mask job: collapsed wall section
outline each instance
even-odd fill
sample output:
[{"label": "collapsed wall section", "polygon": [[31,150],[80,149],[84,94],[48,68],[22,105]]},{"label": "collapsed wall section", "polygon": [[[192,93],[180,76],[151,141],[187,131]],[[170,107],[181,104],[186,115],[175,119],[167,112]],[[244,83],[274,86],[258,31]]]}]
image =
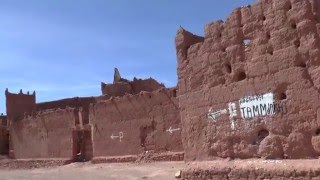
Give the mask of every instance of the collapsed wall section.
[{"label": "collapsed wall section", "polygon": [[93,151],[94,157],[108,156],[136,155],[148,151],[162,152],[167,151],[182,151],[180,117],[177,98],[175,97],[176,89],[164,89],[152,92],[144,92],[134,95],[128,95],[99,102],[90,106],[90,122],[93,128]]},{"label": "collapsed wall section", "polygon": [[112,84],[106,84],[102,82],[101,85],[101,90],[103,95],[109,97],[121,97],[127,94],[137,94],[143,91],[151,92],[159,89],[164,88],[164,85],[159,83],[155,80],[153,78],[143,79],[139,79],[135,78],[131,81],[121,77],[119,70],[116,67],[114,70],[114,79]]},{"label": "collapsed wall section", "polygon": [[225,22],[219,21],[206,25],[204,39],[179,28],[176,38],[176,42],[178,62],[178,94],[182,120],[182,139],[185,151],[186,160],[209,160],[216,157],[249,158],[255,157],[276,158],[305,158],[316,157],[320,155],[320,128],[319,111],[320,101],[319,97],[320,79],[320,50],[319,31],[320,27],[319,0],[262,0],[251,6],[239,8],[232,12]]},{"label": "collapsed wall section", "polygon": [[39,112],[35,115],[31,116],[26,116],[22,119],[18,121],[11,122],[10,132],[10,136],[15,158],[19,159],[32,158],[70,158],[70,159],[74,157],[73,146],[72,132],[75,127],[75,120],[77,115],[77,111],[72,108],[66,108],[68,109],[63,109],[43,111]]},{"label": "collapsed wall section", "polygon": [[155,80],[151,78],[147,79],[136,79],[136,78],[132,81],[124,80],[117,82],[112,83],[114,84],[109,84],[101,83],[101,86],[102,94],[111,97],[115,97],[119,96],[119,97],[123,96],[127,94],[137,94],[143,91],[151,92],[159,89],[164,88],[164,85],[159,83]]}]

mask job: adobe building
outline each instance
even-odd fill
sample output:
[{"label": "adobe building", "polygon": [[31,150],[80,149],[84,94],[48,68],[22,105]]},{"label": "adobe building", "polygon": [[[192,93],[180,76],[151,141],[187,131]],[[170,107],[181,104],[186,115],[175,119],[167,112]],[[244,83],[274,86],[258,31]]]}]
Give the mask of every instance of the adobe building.
[{"label": "adobe building", "polygon": [[79,97],[73,98],[41,103],[36,103],[36,96],[35,92],[25,94],[21,91],[17,94],[10,93],[7,88],[6,93],[7,116],[9,123],[8,127],[10,136],[10,156],[17,159],[62,158],[71,159],[77,161],[89,160],[93,158],[133,155],[138,155],[148,151],[159,153],[168,152],[179,152],[183,151],[181,139],[181,129],[180,116],[176,94],[176,88],[165,88],[163,85],[152,79],[141,80],[136,78],[132,81],[121,78],[119,71],[115,69],[114,83],[110,84],[102,83],[102,96],[92,97]]},{"label": "adobe building", "polygon": [[9,133],[7,127],[7,116],[6,116],[2,114],[0,116],[0,155],[5,155],[9,153]]},{"label": "adobe building", "polygon": [[178,31],[175,39],[178,61],[178,95],[182,124],[182,138],[186,160],[211,160],[219,157],[224,158],[254,158],[258,157],[282,159],[289,158],[317,158],[320,154],[320,101],[319,96],[320,78],[320,0],[261,0],[255,4],[235,9],[225,21],[217,21],[206,25],[204,37],[197,36],[181,28]]},{"label": "adobe building", "polygon": [[23,94],[22,89],[19,94],[14,94],[6,90],[7,117],[9,122],[10,142],[10,156],[17,159],[40,158],[74,158],[78,152],[76,149],[78,148],[74,135],[77,127],[80,124],[79,119],[79,110],[75,107],[80,105],[79,98],[69,99],[42,104],[36,104],[36,97],[35,93],[31,94]]},{"label": "adobe building", "polygon": [[119,71],[115,69],[114,80],[112,84],[101,83],[102,96],[65,99],[51,102],[36,103],[36,94],[11,93],[6,90],[8,127],[10,137],[9,145],[10,155],[16,158],[63,158],[88,160],[93,158],[137,155],[146,152],[184,152],[186,161],[213,160],[219,158],[239,158],[298,159],[317,158],[320,154],[320,66],[320,2],[316,0],[261,0],[255,4],[234,10],[225,22],[219,21],[206,25],[204,37],[195,35],[181,28],[177,32],[175,39],[178,63],[178,88],[168,88],[151,78],[145,80],[137,79],[130,81],[121,77]]}]

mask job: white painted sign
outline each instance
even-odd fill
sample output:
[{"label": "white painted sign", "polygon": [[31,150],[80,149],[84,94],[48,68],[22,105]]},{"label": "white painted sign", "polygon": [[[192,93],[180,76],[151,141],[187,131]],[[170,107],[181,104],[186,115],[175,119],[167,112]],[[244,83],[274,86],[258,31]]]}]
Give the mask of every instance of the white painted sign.
[{"label": "white painted sign", "polygon": [[207,115],[207,118],[213,120],[213,121],[217,121],[218,117],[219,117],[224,114],[229,114],[230,126],[232,130],[235,130],[237,125],[237,119],[238,115],[237,111],[240,110],[241,117],[244,119],[251,119],[255,117],[260,117],[272,115],[280,113],[283,114],[287,113],[287,110],[286,103],[281,101],[282,102],[275,102],[273,93],[265,93],[267,94],[259,95],[247,96],[238,100],[239,104],[232,102],[228,103],[228,108],[226,109],[221,109],[213,112],[211,107]]},{"label": "white painted sign", "polygon": [[249,96],[242,98],[239,100],[241,116],[245,119],[251,118],[264,116],[271,115],[275,114],[275,110],[274,97],[272,93],[268,93],[263,95]]},{"label": "white painted sign", "polygon": [[237,112],[236,105],[235,103],[230,103],[228,104],[229,114],[229,118],[232,131],[233,130],[234,130],[236,125],[235,118],[237,116]]},{"label": "white painted sign", "polygon": [[237,116],[237,112],[236,105],[235,103],[229,103],[228,106],[230,119],[232,119],[232,118]]}]

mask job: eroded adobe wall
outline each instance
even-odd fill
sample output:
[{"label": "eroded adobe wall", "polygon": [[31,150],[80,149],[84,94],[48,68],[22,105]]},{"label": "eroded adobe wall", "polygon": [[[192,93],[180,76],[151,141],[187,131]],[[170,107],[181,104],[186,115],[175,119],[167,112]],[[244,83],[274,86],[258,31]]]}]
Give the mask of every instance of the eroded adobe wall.
[{"label": "eroded adobe wall", "polygon": [[143,91],[151,92],[157,90],[161,88],[164,88],[164,85],[159,83],[155,80],[151,78],[147,78],[149,79],[135,79],[131,82],[130,82],[133,92],[132,94],[137,94]]},{"label": "eroded adobe wall", "polygon": [[63,109],[54,110],[42,111],[33,116],[25,116],[22,120],[16,121],[12,121],[10,129],[10,136],[12,145],[14,152],[14,157],[18,159],[31,158],[73,158],[72,139],[72,132],[75,127],[75,118],[76,114],[75,110],[71,108]]},{"label": "eroded adobe wall", "polygon": [[132,94],[132,88],[130,84],[126,82],[116,82],[118,83],[110,84],[101,83],[101,88],[102,94],[109,97],[114,96],[120,96],[120,97],[125,95],[126,94]]},{"label": "eroded adobe wall", "polygon": [[[94,97],[74,97],[76,98],[71,98],[54,101],[49,102],[37,103],[36,106],[37,111],[43,111],[51,109],[65,109],[66,107],[70,107],[75,108],[80,110],[82,114],[82,118],[83,124],[88,124],[89,122],[89,105],[96,102],[96,98]],[[78,120],[75,124],[79,124]]]},{"label": "eroded adobe wall", "polygon": [[93,151],[94,157],[103,156],[137,155],[143,152],[153,150],[157,152],[170,151],[182,151],[180,116],[178,108],[178,102],[175,96],[176,92],[176,89],[162,89],[154,92],[144,92],[134,95],[128,95],[99,102],[90,106],[90,122],[93,128]]},{"label": "eroded adobe wall", "polygon": [[136,78],[132,81],[126,80],[126,79],[110,84],[101,83],[101,90],[103,95],[106,95],[111,97],[114,96],[114,97],[119,96],[119,97],[123,96],[127,94],[137,94],[143,91],[151,92],[159,89],[164,88],[164,85],[159,83],[155,80],[151,78],[147,79],[136,79]]},{"label": "eroded adobe wall", "polygon": [[209,160],[216,157],[249,158],[255,157],[278,158],[301,158],[318,157],[320,153],[320,123],[319,110],[320,102],[319,98],[320,78],[320,45],[319,36],[320,24],[319,17],[320,5],[318,0],[263,0],[251,6],[239,8],[233,11],[225,22],[219,21],[206,25],[204,38],[198,37],[182,29],[177,32],[176,41],[178,64],[179,90],[178,94],[182,120],[182,138],[187,160]]}]

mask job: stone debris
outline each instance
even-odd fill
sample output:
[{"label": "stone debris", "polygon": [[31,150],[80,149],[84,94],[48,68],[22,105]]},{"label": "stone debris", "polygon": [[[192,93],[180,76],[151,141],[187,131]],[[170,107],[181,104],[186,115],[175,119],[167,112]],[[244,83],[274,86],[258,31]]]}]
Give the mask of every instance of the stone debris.
[{"label": "stone debris", "polygon": [[181,178],[182,171],[180,170],[175,174],[175,178],[178,178],[176,179]]}]

